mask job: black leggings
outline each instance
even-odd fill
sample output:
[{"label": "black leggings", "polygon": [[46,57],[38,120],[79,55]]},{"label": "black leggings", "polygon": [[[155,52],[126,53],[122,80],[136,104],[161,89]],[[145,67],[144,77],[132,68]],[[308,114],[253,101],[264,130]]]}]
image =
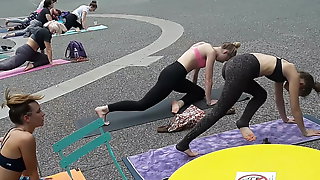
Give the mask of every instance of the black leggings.
[{"label": "black leggings", "polygon": [[260,107],[265,101],[267,97],[267,92],[253,79],[259,76],[260,70],[260,66],[259,62],[254,55],[250,54],[243,54],[235,57],[228,61],[223,67],[222,74],[225,80],[225,83],[222,94],[217,104],[213,108],[210,114],[206,115],[177,145],[176,148],[181,151],[189,150],[189,145],[191,141],[204,132],[217,122],[220,118],[224,116],[227,111],[235,104],[243,92],[247,93],[252,95],[253,97],[248,103],[243,114],[240,119],[236,122],[237,128],[245,127],[249,127],[249,122],[254,114]]},{"label": "black leggings", "polygon": [[123,101],[108,105],[109,110],[110,112],[115,111],[143,111],[155,105],[167,97],[172,91],[176,91],[182,93],[188,93],[181,99],[186,105],[191,104],[204,98],[205,94],[203,89],[197,85],[186,79],[187,72],[185,68],[180,63],[176,61],[176,62],[168,66],[161,72],[157,82],[154,86],[141,100],[137,101]]},{"label": "black leggings", "polygon": [[73,27],[74,27],[78,28],[83,29],[83,28],[82,24],[77,21],[78,17],[74,14],[70,13],[66,16],[65,20],[66,19],[65,25],[67,29],[68,30],[69,30]]},{"label": "black leggings", "polygon": [[25,44],[17,49],[14,56],[8,58],[4,60],[0,61],[0,71],[4,71],[13,69],[20,66],[26,62],[26,61],[30,61],[33,62],[34,67],[36,67],[44,65],[49,64],[49,61],[47,55],[34,51],[29,45]]}]

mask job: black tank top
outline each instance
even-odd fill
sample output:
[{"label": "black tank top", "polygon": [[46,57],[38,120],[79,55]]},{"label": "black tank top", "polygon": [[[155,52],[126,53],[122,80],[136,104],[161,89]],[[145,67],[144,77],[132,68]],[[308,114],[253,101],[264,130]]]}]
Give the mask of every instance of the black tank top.
[{"label": "black tank top", "polygon": [[[26,168],[22,157],[15,159],[8,158],[2,155],[0,151],[0,165],[0,166],[6,169],[11,170],[17,172],[22,172],[27,169]],[[3,139],[5,141],[1,143],[0,149],[1,150],[4,145],[9,137],[6,140],[6,138],[8,134],[13,128],[11,128],[6,134]]]},{"label": "black tank top", "polygon": [[40,49],[40,50],[44,50],[45,49],[45,45],[44,42],[48,42],[51,43],[52,35],[50,31],[48,30],[50,29],[44,28],[40,28],[36,30],[36,32],[31,35],[31,37],[38,45]]},{"label": "black tank top", "polygon": [[274,70],[272,74],[265,77],[267,77],[267,78],[276,82],[283,82],[287,81],[286,77],[283,76],[282,69],[282,65],[281,58],[277,57],[276,65]]}]

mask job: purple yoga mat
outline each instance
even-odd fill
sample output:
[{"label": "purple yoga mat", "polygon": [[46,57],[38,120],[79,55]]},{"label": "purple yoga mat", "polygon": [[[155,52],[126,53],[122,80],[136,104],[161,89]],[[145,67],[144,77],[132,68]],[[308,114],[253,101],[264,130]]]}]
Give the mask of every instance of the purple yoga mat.
[{"label": "purple yoga mat", "polygon": [[[296,124],[289,124],[285,123],[281,120],[272,121],[250,126],[257,137],[257,140],[253,142],[249,142],[243,139],[238,129],[233,130],[196,139],[190,144],[190,148],[200,153],[200,156],[215,151],[238,146],[256,144],[262,144],[264,138],[268,138],[272,144],[297,144],[308,141],[319,139],[319,136],[307,137],[302,136],[301,133]],[[175,145],[171,145],[163,148],[150,150],[147,152],[129,157],[125,159],[127,167],[129,163],[128,169],[136,172],[131,172],[137,179],[154,180],[160,180],[171,176],[178,168],[197,157],[191,158],[180,152],[175,149]],[[304,118],[306,128],[320,129],[320,125]]]},{"label": "purple yoga mat", "polygon": [[[3,79],[10,77],[16,76],[17,75],[24,74],[35,71],[51,67],[53,66],[51,64],[50,66],[50,64],[48,65],[41,66],[28,70],[29,71],[24,71],[25,67],[19,67],[11,70],[5,71],[0,72],[0,80]],[[53,65],[54,66],[57,65],[65,64],[71,62],[66,60],[60,59],[56,60],[53,60],[53,61],[55,65]]]}]

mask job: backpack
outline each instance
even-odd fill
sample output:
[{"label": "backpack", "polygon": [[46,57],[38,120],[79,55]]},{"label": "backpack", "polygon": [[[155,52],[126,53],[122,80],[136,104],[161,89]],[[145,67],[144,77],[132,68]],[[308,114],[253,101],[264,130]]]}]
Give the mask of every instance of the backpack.
[{"label": "backpack", "polygon": [[66,49],[65,53],[65,57],[77,62],[89,60],[87,58],[87,56],[83,46],[81,42],[75,41],[70,41]]}]

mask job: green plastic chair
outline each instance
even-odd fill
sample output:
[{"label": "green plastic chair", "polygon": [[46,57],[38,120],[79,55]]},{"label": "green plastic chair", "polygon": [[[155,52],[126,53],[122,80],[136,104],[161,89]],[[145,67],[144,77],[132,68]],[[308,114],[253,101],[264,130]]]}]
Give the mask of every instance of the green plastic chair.
[{"label": "green plastic chair", "polygon": [[[123,180],[127,180],[127,177],[125,175],[116,159],[116,158],[109,143],[111,139],[111,134],[108,132],[104,132],[103,128],[102,128],[104,124],[104,120],[101,118],[99,118],[86,126],[78,130],[66,137],[65,137],[53,145],[53,150],[58,153],[61,158],[60,162],[59,163],[61,168],[67,169],[66,170],[71,179],[73,180],[70,170],[70,165],[76,161],[83,156],[87,154],[102,144],[105,144],[112,159],[121,176]],[[63,150],[68,147],[68,146],[81,139],[88,134],[96,130],[97,130],[98,128],[101,134],[95,139],[90,142],[67,155],[64,155]]]}]

